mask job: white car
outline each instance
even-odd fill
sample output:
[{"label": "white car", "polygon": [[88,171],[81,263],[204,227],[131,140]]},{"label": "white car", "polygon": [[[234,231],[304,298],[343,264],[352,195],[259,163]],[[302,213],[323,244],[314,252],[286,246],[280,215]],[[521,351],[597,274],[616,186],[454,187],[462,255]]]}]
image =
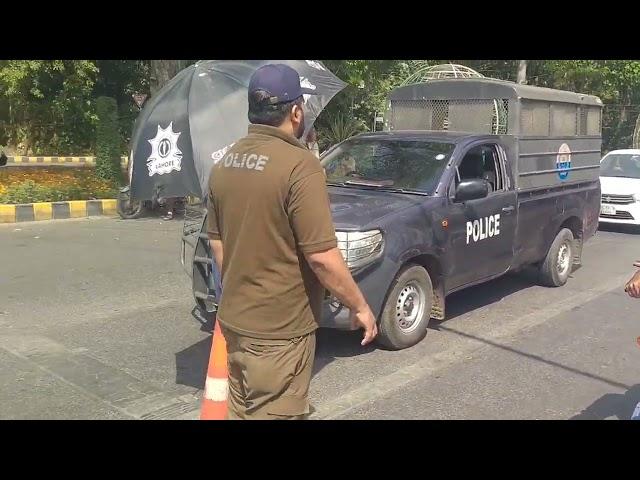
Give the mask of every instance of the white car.
[{"label": "white car", "polygon": [[600,170],[601,190],[602,194],[601,203],[600,222],[608,223],[640,225],[640,149],[629,149],[625,150],[615,150],[605,155],[601,161]]}]

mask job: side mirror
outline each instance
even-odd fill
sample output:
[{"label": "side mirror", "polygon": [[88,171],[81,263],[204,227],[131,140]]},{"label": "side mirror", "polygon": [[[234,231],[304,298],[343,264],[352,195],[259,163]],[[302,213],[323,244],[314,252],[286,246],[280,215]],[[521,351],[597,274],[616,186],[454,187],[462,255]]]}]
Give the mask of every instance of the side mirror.
[{"label": "side mirror", "polygon": [[468,179],[460,182],[457,188],[454,201],[457,202],[464,202],[484,198],[488,196],[489,190],[489,185],[487,181],[483,179]]},{"label": "side mirror", "polygon": [[6,156],[3,151],[1,154],[0,152],[0,167],[2,167],[6,165],[8,160],[7,156]]}]

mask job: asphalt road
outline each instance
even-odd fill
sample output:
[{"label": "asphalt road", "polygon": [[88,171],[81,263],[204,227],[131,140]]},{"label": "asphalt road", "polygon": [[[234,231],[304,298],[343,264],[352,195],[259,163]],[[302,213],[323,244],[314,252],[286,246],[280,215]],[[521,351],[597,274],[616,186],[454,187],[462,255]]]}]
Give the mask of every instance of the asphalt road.
[{"label": "asphalt road", "polygon": [[[640,234],[626,229],[602,231],[585,248],[582,266],[564,288],[550,289],[535,285],[528,273],[513,275],[453,295],[447,301],[448,319],[433,323],[425,340],[411,349],[394,352],[359,345],[359,332],[320,331],[312,393],[315,418],[362,419],[627,419],[640,398],[640,349],[635,341],[640,334],[640,302],[627,298],[621,288],[633,272],[632,262],[639,257]],[[190,281],[179,262],[181,221],[165,222],[155,218],[132,221],[94,218],[0,226],[0,418],[91,419],[197,419],[211,338],[194,315]]]}]

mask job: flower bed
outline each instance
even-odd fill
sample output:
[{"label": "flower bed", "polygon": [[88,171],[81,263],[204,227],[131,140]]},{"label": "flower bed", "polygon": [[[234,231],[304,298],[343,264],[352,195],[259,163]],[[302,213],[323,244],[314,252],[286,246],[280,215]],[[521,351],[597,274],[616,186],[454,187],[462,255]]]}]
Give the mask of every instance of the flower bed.
[{"label": "flower bed", "polygon": [[95,177],[93,168],[17,167],[0,168],[0,204],[15,204],[41,202],[50,202],[72,200],[83,200],[117,198],[118,188],[111,183]]}]

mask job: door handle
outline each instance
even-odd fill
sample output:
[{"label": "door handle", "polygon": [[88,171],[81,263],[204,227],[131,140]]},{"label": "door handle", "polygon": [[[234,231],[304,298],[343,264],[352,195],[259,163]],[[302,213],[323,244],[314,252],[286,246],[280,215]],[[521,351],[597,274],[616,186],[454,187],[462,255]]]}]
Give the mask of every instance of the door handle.
[{"label": "door handle", "polygon": [[502,212],[507,214],[511,214],[515,209],[515,207],[513,206],[510,206],[502,208]]}]

